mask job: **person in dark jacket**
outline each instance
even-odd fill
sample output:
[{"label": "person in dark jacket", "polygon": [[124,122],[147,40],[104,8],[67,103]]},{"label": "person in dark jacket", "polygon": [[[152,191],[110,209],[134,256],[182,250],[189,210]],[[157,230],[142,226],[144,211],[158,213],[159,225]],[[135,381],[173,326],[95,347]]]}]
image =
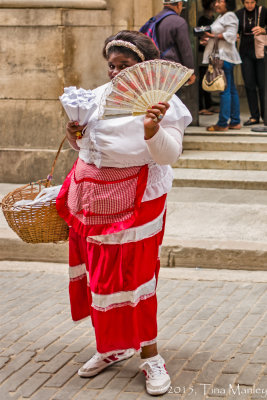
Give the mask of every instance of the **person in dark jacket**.
[{"label": "person in dark jacket", "polygon": [[[203,54],[206,47],[200,44],[198,49],[199,53],[199,60],[201,60],[199,67],[199,115],[213,115],[213,110],[217,110],[213,106],[214,104],[212,100],[211,93],[203,90],[202,85],[202,81],[207,70],[207,66],[202,64]],[[210,26],[214,21],[214,0],[202,0],[203,13],[198,20],[197,26]]]},{"label": "person in dark jacket", "polygon": [[[161,53],[164,53],[164,59],[179,63],[191,69],[194,69],[194,59],[190,41],[187,22],[180,16],[183,6],[183,0],[163,0],[164,9],[160,13],[156,15],[156,18],[170,10],[175,11],[176,15],[169,15],[159,22],[157,28],[157,39]],[[196,78],[195,74],[193,74],[188,81],[189,85],[194,83]]]},{"label": "person in dark jacket", "polygon": [[[243,125],[247,126],[253,125],[259,123],[260,115],[264,120],[264,58],[257,59],[255,54],[254,37],[255,35],[266,34],[267,18],[267,8],[263,7],[262,6],[258,25],[259,7],[257,4],[257,0],[242,0],[244,7],[236,12],[237,17],[239,21],[239,29],[238,31],[241,39],[239,52],[242,60],[241,69],[242,67],[242,75],[244,80],[248,103],[251,116]],[[260,107],[259,109],[258,93],[259,93]]]}]

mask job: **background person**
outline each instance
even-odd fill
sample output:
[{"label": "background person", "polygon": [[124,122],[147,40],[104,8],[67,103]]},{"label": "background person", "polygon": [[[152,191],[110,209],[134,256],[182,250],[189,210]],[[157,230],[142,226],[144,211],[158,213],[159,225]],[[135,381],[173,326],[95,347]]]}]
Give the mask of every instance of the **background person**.
[{"label": "background person", "polygon": [[[194,59],[188,31],[188,25],[184,18],[180,17],[183,7],[183,0],[163,0],[164,9],[154,17],[157,18],[168,10],[170,9],[175,11],[176,15],[169,15],[157,24],[157,38],[159,45],[159,49],[161,53],[164,53],[164,59],[182,64],[183,65],[190,69],[194,69]],[[187,83],[189,85],[194,83],[196,78],[194,73],[190,78]]]},{"label": "background person", "polygon": [[243,124],[246,126],[257,124],[260,120],[260,115],[264,121],[264,58],[260,59],[257,59],[255,53],[254,36],[266,34],[267,18],[267,9],[262,7],[259,23],[259,26],[257,26],[259,11],[259,7],[257,4],[257,0],[242,0],[244,7],[236,12],[237,17],[239,21],[239,27],[238,31],[241,39],[239,51],[242,61],[241,70],[242,68],[242,74],[245,85],[246,93],[251,117]]},{"label": "background person", "polygon": [[[212,107],[214,104],[212,101],[211,93],[203,90],[202,87],[202,81],[206,72],[207,67],[202,64],[203,55],[205,47],[201,44],[199,44],[199,60],[201,60],[201,64],[199,66],[199,115],[212,115],[214,108]],[[200,26],[210,26],[214,21],[214,0],[202,0],[203,14],[199,19],[197,24],[200,28]]]},{"label": "background person", "polygon": [[241,129],[240,118],[240,106],[238,93],[235,85],[233,72],[234,66],[241,63],[241,59],[237,50],[236,45],[238,26],[238,20],[235,14],[232,12],[235,7],[235,0],[215,0],[215,10],[219,15],[211,26],[211,33],[205,33],[204,37],[201,43],[206,46],[203,58],[203,63],[207,65],[214,46],[214,38],[217,37],[218,43],[219,58],[224,61],[223,66],[227,82],[227,86],[225,90],[220,93],[220,108],[219,119],[216,125],[208,126],[207,130],[211,132],[216,131],[227,131],[229,129]]},{"label": "background person", "polygon": [[[130,357],[137,351],[141,352],[142,363],[140,369],[145,373],[147,393],[155,395],[167,392],[170,385],[170,378],[167,372],[163,358],[157,352],[157,308],[156,289],[160,264],[159,254],[163,236],[166,211],[166,196],[172,185],[172,170],[170,166],[181,154],[184,129],[192,120],[190,113],[177,96],[173,96],[169,103],[159,103],[148,109],[145,116],[99,119],[99,111],[102,105],[101,99],[103,94],[109,87],[109,83],[94,90],[98,108],[89,119],[85,132],[81,139],[77,140],[84,128],[75,121],[70,121],[67,125],[67,136],[71,145],[79,152],[79,157],[65,181],[57,200],[57,210],[70,226],[69,245],[70,280],[69,289],[72,317],[76,322],[90,315],[95,330],[97,353],[77,371],[80,376],[87,377],[93,376],[114,363]],[[124,69],[143,61],[159,58],[159,51],[150,39],[140,32],[122,31],[105,41],[103,53],[108,65],[108,73],[110,80]]]}]

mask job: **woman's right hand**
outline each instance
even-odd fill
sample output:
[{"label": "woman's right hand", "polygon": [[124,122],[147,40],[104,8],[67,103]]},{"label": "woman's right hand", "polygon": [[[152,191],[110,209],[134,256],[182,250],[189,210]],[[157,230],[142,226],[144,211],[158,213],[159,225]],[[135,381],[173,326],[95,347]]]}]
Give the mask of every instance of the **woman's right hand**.
[{"label": "woman's right hand", "polygon": [[256,26],[251,29],[251,30],[255,37],[256,36],[261,35],[265,35],[266,33],[266,32],[265,28],[263,28],[259,26]]},{"label": "woman's right hand", "polygon": [[68,139],[74,141],[72,140],[81,139],[82,137],[82,132],[83,130],[86,126],[86,124],[80,126],[78,121],[69,121],[66,126],[66,135]]}]

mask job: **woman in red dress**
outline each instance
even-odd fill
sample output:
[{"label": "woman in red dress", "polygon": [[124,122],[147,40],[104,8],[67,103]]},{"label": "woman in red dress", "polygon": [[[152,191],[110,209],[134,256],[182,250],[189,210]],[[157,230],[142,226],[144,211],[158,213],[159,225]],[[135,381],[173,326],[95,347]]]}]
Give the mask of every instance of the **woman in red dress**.
[{"label": "woman in red dress", "polygon": [[[165,393],[170,385],[170,378],[165,367],[165,363],[157,350],[157,309],[156,288],[160,263],[159,256],[164,230],[167,192],[171,189],[173,176],[170,164],[174,163],[182,152],[182,140],[185,127],[191,122],[191,114],[177,97],[173,96],[169,103],[159,103],[148,109],[145,116],[126,117],[103,120],[98,118],[101,107],[101,98],[110,83],[93,90],[96,97],[97,109],[92,115],[85,126],[79,126],[75,120],[67,124],[67,135],[70,145],[79,152],[79,157],[66,179],[57,200],[58,213],[66,220],[70,227],[69,247],[70,281],[69,288],[72,316],[75,322],[90,315],[95,331],[97,352],[78,372],[79,376],[88,377],[93,376],[114,363],[130,357],[137,351],[141,353],[142,364],[139,368],[145,373],[147,393],[154,395]],[[106,40],[103,52],[108,64],[108,74],[110,79],[114,78],[120,71],[137,63],[159,58],[158,50],[147,36],[135,31],[122,31]],[[84,130],[82,138],[77,139]]]}]

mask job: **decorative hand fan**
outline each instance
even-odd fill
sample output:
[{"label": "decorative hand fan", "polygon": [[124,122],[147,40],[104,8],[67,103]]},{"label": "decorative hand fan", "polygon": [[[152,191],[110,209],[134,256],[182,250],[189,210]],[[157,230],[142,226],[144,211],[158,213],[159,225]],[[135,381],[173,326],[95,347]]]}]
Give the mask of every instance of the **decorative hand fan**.
[{"label": "decorative hand fan", "polygon": [[194,71],[183,66],[177,63],[164,60],[153,60],[135,64],[134,66],[127,68],[121,72],[112,80],[112,84],[104,94],[101,103],[104,104],[101,114],[101,118],[108,118],[124,116],[145,114],[148,108],[160,102],[167,102],[177,90],[183,86],[193,73]]}]

